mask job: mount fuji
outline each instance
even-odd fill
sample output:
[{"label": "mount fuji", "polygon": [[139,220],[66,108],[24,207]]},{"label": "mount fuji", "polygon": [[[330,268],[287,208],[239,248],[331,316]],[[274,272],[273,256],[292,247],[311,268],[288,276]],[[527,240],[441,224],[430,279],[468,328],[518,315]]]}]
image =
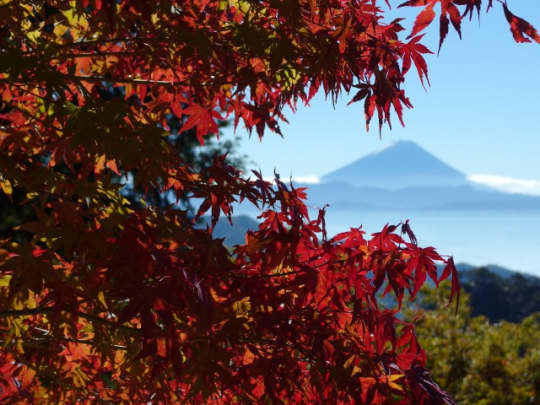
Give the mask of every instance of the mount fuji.
[{"label": "mount fuji", "polygon": [[321,177],[322,182],[344,182],[356,186],[367,186],[388,189],[398,189],[407,187],[432,186],[457,186],[470,185],[465,174],[448,165],[412,141],[399,141],[379,152],[370,154]]},{"label": "mount fuji", "polygon": [[527,195],[506,193],[470,182],[464,173],[452,167],[413,142],[409,141],[400,141],[379,152],[370,154],[321,177],[321,182],[316,184],[307,184],[308,202],[313,206],[323,206],[328,203],[333,209],[362,210],[376,209],[393,210],[397,209],[444,210],[540,210],[540,197]]}]

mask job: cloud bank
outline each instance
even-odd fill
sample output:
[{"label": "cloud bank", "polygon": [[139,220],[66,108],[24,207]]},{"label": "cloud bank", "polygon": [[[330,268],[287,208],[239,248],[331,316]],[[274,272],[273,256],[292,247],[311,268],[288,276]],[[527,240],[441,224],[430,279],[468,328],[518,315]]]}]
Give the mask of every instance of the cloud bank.
[{"label": "cloud bank", "polygon": [[478,184],[488,186],[504,192],[524,194],[535,195],[540,196],[540,180],[523,179],[503,176],[480,174],[473,174],[468,176],[468,180]]},{"label": "cloud bank", "polygon": [[[519,194],[524,194],[540,196],[540,180],[526,179],[503,176],[484,174],[472,174],[467,176],[468,180],[479,185],[489,187],[503,192]],[[292,180],[297,183],[308,184],[316,184],[320,183],[320,177],[313,175],[307,176],[292,176]],[[282,181],[288,182],[291,178],[280,177]],[[275,178],[265,177],[265,180],[273,182]]]}]

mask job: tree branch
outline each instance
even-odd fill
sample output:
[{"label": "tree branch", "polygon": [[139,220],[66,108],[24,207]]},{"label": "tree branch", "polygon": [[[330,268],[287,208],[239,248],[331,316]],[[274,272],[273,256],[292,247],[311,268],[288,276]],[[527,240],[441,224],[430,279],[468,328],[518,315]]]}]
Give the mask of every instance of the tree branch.
[{"label": "tree branch", "polygon": [[169,81],[165,81],[138,79],[112,78],[103,77],[99,76],[87,76],[67,75],[63,75],[66,79],[70,79],[76,81],[100,82],[107,81],[117,83],[137,84],[141,84],[161,86],[172,87],[179,84],[179,83]]},{"label": "tree branch", "polygon": [[[55,311],[55,307],[38,307],[33,309],[11,310],[0,311],[0,318],[26,316],[45,315]],[[135,333],[142,333],[141,329],[128,326],[120,324],[98,316],[89,314],[82,312],[77,312],[74,314],[89,321],[104,324],[116,328]]]},{"label": "tree branch", "polygon": [[[153,41],[160,40],[160,38],[152,37],[133,37],[129,38],[115,38],[111,39],[89,40],[82,40],[78,42],[74,42],[63,44],[55,44],[51,47],[58,49],[71,48],[82,46],[91,46],[105,44],[134,41]],[[35,54],[34,50],[26,52],[23,52],[23,55]]]}]

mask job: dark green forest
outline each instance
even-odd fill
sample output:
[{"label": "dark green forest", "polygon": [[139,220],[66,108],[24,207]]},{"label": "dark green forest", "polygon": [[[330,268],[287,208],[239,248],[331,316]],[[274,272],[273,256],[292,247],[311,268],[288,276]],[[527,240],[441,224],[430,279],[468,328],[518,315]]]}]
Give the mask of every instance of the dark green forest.
[{"label": "dark green forest", "polygon": [[462,287],[470,296],[471,316],[483,315],[491,322],[505,321],[514,322],[520,322],[529,315],[540,311],[540,278],[513,272],[504,277],[495,273],[484,267],[460,272]]}]

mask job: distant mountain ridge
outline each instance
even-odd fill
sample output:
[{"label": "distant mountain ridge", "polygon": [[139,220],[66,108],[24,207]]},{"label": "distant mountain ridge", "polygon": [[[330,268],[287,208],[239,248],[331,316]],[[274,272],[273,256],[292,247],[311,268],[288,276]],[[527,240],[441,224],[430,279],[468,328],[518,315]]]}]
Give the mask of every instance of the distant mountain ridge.
[{"label": "distant mountain ridge", "polygon": [[469,280],[472,272],[480,268],[484,268],[491,273],[503,279],[507,279],[518,275],[533,281],[540,287],[540,277],[531,274],[525,273],[515,270],[510,269],[497,265],[493,264],[489,264],[481,266],[476,266],[464,262],[456,263],[456,267],[460,275],[460,280],[465,281]]},{"label": "distant mountain ridge", "polygon": [[434,186],[410,187],[394,190],[372,187],[358,187],[344,182],[308,184],[307,192],[309,205],[321,207],[327,204],[333,209],[344,210],[430,210],[453,211],[502,210],[540,210],[540,197],[525,195],[504,193],[494,190],[482,190],[469,185],[455,186]]},{"label": "distant mountain ridge", "polygon": [[[252,218],[246,215],[239,215],[237,216],[233,216],[230,223],[227,218],[221,217],[218,221],[214,229],[213,234],[214,238],[223,238],[226,246],[231,247],[237,245],[245,244],[245,236],[248,231],[252,231],[258,229],[258,222]],[[210,217],[206,216],[202,218],[201,228],[210,224]]]},{"label": "distant mountain ridge", "polygon": [[411,141],[400,141],[382,151],[365,156],[339,169],[321,177],[321,182],[316,184],[307,184],[309,204],[320,207],[329,204],[332,209],[347,210],[436,210],[450,211],[505,210],[540,210],[540,197],[527,195],[505,193],[488,187],[481,187],[469,181],[465,174],[453,168]]},{"label": "distant mountain ridge", "polygon": [[367,187],[371,186],[386,189],[396,189],[414,186],[460,186],[469,184],[465,174],[448,165],[412,141],[398,141],[389,147],[361,158],[343,167],[325,175],[321,178],[321,182],[344,182],[356,186]]}]

